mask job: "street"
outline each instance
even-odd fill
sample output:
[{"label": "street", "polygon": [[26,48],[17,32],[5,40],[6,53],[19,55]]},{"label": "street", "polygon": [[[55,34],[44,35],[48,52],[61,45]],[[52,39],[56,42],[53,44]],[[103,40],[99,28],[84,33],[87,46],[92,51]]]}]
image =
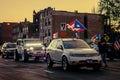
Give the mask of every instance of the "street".
[{"label": "street", "polygon": [[108,68],[102,68],[98,71],[93,71],[92,69],[88,68],[84,68],[73,70],[67,72],[63,71],[61,67],[59,66],[61,65],[55,65],[54,68],[48,69],[46,63],[44,62],[37,62],[31,61],[26,63],[24,62],[16,62],[12,59],[2,59],[0,55],[0,80],[120,80],[120,63],[119,65],[120,60],[110,61],[108,61]]}]

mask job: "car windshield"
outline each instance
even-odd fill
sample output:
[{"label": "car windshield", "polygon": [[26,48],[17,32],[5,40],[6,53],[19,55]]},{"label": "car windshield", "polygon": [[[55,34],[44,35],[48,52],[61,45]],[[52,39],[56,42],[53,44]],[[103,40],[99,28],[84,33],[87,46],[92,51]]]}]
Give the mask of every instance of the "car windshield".
[{"label": "car windshield", "polygon": [[25,40],[25,46],[43,46],[41,41],[39,40]]},{"label": "car windshield", "polygon": [[7,44],[7,48],[16,48],[16,44]]},{"label": "car windshield", "polygon": [[64,48],[66,49],[79,48],[90,48],[88,44],[86,42],[79,40],[69,40],[67,41],[63,41]]}]

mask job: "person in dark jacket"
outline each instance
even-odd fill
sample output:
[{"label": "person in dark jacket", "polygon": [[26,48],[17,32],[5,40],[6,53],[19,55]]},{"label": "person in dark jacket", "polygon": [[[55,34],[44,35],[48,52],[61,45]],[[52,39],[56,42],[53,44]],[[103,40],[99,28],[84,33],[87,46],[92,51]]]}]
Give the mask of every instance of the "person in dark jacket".
[{"label": "person in dark jacket", "polygon": [[106,62],[107,52],[106,54],[107,51],[106,46],[107,48],[106,42],[104,38],[105,37],[101,37],[101,39],[98,43],[99,52],[101,55],[102,60],[103,64],[101,64],[105,67],[107,67],[107,60]]}]

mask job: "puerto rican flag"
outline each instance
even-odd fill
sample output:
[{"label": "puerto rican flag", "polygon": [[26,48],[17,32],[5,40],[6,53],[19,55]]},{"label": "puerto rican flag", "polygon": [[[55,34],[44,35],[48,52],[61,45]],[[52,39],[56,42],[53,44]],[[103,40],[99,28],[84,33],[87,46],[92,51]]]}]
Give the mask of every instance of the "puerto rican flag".
[{"label": "puerto rican flag", "polygon": [[91,37],[91,41],[93,41],[93,43],[96,39],[100,40],[101,38],[101,37],[100,33],[96,34],[95,35]]},{"label": "puerto rican flag", "polygon": [[57,32],[53,34],[53,39],[58,38],[58,32]]},{"label": "puerto rican flag", "polygon": [[83,24],[81,24],[77,19],[73,21],[68,24],[67,23],[67,28],[75,32],[82,32],[87,29],[85,27]]}]

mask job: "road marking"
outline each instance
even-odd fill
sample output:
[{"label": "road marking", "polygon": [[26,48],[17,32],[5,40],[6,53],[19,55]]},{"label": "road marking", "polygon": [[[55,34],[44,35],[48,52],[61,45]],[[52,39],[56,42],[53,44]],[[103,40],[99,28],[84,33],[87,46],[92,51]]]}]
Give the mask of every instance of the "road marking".
[{"label": "road marking", "polygon": [[50,73],[55,73],[53,72],[48,70],[44,70],[45,72]]}]

